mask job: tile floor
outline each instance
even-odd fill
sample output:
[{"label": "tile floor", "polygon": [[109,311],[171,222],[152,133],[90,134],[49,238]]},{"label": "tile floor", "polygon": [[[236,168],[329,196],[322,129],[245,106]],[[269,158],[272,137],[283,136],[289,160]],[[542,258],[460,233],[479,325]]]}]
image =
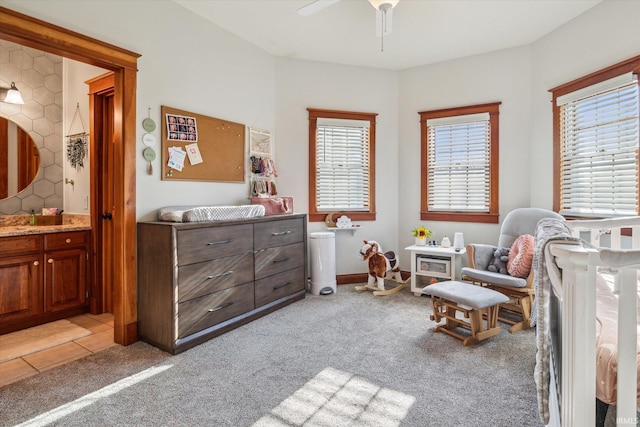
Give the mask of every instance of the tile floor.
[{"label": "tile floor", "polygon": [[109,313],[105,313],[98,315],[84,314],[66,319],[92,332],[90,335],[46,349],[41,351],[25,354],[20,357],[0,363],[0,388],[6,385],[37,374],[46,370],[106,349],[114,345],[113,334],[113,315]]}]

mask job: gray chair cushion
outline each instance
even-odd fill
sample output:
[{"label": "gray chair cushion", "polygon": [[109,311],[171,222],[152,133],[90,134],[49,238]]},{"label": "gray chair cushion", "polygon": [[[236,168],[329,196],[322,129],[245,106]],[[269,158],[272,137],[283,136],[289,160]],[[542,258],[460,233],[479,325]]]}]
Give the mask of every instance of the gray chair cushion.
[{"label": "gray chair cushion", "polygon": [[510,248],[518,237],[525,234],[535,235],[537,224],[542,218],[555,218],[561,220],[565,220],[562,216],[555,212],[539,208],[517,208],[508,213],[504,219],[501,229],[498,244],[499,247],[506,247]]},{"label": "gray chair cushion", "polygon": [[508,297],[496,291],[468,283],[453,281],[447,281],[427,286],[423,290],[422,294],[430,295],[441,298],[471,307],[475,309],[481,309],[497,305],[509,301]]},{"label": "gray chair cushion", "polygon": [[481,282],[493,284],[501,286],[516,288],[525,288],[527,284],[526,278],[520,278],[500,273],[466,267],[461,269],[461,275],[464,279],[466,277],[470,280],[475,280]]},{"label": "gray chair cushion", "polygon": [[471,244],[467,246],[473,247],[473,259],[476,269],[486,270],[491,262],[492,262],[494,257],[494,253],[498,247],[492,245],[484,244]]}]

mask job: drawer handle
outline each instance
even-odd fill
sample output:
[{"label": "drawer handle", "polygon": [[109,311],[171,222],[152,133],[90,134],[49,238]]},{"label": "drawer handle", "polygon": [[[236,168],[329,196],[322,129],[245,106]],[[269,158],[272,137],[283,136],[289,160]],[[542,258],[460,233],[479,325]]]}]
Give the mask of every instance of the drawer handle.
[{"label": "drawer handle", "polygon": [[215,245],[222,244],[230,243],[232,240],[230,239],[225,240],[212,242],[208,242],[207,245],[207,246],[211,246]]},{"label": "drawer handle", "polygon": [[290,280],[289,282],[287,282],[283,284],[276,286],[273,287],[273,290],[276,290],[287,286],[291,284]]},{"label": "drawer handle", "polygon": [[281,258],[273,260],[273,263],[278,263],[286,261],[290,259],[290,257],[283,257],[285,258]]},{"label": "drawer handle", "polygon": [[71,239],[69,238],[68,238],[64,241],[68,244],[69,243],[71,243]]},{"label": "drawer handle", "polygon": [[211,275],[207,276],[207,280],[212,279],[223,276],[229,275],[234,273],[234,271],[232,270],[221,273],[215,275]]},{"label": "drawer handle", "polygon": [[218,307],[210,309],[208,309],[208,312],[214,312],[228,307],[232,305],[233,303],[234,302],[230,302],[225,304],[224,304]]},{"label": "drawer handle", "polygon": [[54,260],[52,259],[48,259],[48,263],[51,264],[53,264]]},{"label": "drawer handle", "polygon": [[272,236],[277,236],[290,234],[292,232],[289,230],[281,232],[274,232],[273,231]]},{"label": "drawer handle", "polygon": [[39,265],[39,261],[35,261],[34,260],[33,265],[38,266]]}]

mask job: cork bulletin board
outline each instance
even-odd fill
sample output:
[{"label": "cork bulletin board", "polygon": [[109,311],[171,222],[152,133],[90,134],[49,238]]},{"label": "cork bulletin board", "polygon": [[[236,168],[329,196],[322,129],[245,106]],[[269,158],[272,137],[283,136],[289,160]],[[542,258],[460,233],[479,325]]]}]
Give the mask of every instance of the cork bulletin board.
[{"label": "cork bulletin board", "polygon": [[169,180],[210,181],[227,182],[245,182],[245,125],[194,113],[165,106],[161,106],[162,148],[162,180]]}]

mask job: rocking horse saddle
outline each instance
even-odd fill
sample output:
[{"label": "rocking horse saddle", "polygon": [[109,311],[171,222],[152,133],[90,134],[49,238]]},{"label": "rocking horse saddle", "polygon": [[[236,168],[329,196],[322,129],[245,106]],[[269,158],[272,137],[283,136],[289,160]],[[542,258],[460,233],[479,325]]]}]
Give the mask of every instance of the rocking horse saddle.
[{"label": "rocking horse saddle", "polygon": [[389,260],[390,266],[392,269],[396,267],[397,261],[396,255],[394,251],[388,251],[384,253],[384,256]]}]

